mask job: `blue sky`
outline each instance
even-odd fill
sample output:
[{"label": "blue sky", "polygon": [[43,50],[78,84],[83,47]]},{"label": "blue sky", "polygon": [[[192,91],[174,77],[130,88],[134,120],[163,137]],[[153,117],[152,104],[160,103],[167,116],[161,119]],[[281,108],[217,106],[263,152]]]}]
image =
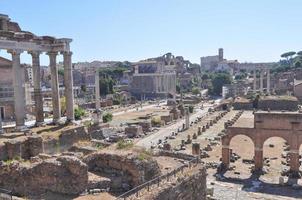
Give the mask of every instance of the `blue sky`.
[{"label": "blue sky", "polygon": [[[170,51],[176,55],[182,55],[193,62],[199,63],[200,56],[215,55],[219,47],[223,47],[225,51],[225,57],[229,59],[237,59],[242,62],[246,61],[253,62],[278,61],[281,53],[291,50],[298,51],[302,50],[302,19],[301,15],[302,1],[298,0],[88,0],[84,1],[73,0],[0,0],[0,13],[8,14],[12,20],[18,22],[22,29],[30,31],[38,35],[47,35],[73,38],[72,48],[73,54],[73,62],[82,61],[105,60],[135,61],[146,58],[158,56]],[[22,61],[29,62],[29,56],[22,53]],[[42,64],[48,64],[48,60],[45,54],[42,58]],[[0,56],[8,56],[5,52],[1,51]]]}]

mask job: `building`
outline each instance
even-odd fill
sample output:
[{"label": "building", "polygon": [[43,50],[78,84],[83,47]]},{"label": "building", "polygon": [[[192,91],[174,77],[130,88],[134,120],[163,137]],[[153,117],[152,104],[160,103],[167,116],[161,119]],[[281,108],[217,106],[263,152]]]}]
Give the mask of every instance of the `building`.
[{"label": "building", "polygon": [[138,99],[142,98],[142,96],[145,98],[158,98],[156,97],[164,98],[170,96],[174,96],[176,93],[176,73],[172,71],[165,71],[164,67],[164,63],[155,61],[141,61],[134,64],[134,71],[130,78],[129,89],[130,93]]}]

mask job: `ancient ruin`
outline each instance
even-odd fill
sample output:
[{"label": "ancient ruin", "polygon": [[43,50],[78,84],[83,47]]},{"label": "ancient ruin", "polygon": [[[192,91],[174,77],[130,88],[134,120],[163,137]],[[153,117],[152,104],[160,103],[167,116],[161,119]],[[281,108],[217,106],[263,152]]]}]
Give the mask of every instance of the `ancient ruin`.
[{"label": "ancient ruin", "polygon": [[71,58],[72,54],[70,50],[70,44],[72,40],[66,38],[58,39],[48,36],[37,36],[27,31],[22,30],[16,22],[11,22],[10,18],[6,15],[0,15],[0,38],[0,49],[5,50],[12,55],[12,62],[14,86],[14,108],[16,124],[16,130],[25,130],[25,117],[26,113],[25,108],[25,93],[22,78],[24,72],[21,67],[20,55],[26,50],[32,57],[33,77],[34,83],[36,119],[37,124],[44,123],[43,104],[41,89],[40,66],[39,55],[45,51],[49,57],[51,73],[52,87],[53,120],[57,124],[61,119],[61,113],[59,96],[58,73],[56,57],[60,52],[63,56],[64,60],[64,68],[65,90],[67,115],[67,121],[74,121],[74,102],[73,87],[72,64]]}]

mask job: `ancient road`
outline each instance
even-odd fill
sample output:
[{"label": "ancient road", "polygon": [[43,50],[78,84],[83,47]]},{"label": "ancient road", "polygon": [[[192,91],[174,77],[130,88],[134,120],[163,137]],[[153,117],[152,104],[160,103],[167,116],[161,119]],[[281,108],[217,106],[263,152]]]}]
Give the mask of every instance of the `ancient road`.
[{"label": "ancient road", "polygon": [[[161,128],[158,132],[151,134],[148,136],[138,141],[135,145],[141,147],[143,147],[147,149],[151,148],[152,145],[157,143],[159,139],[164,140],[164,138],[170,136],[173,131],[176,132],[178,128],[181,128],[183,123],[185,123],[185,119],[181,119],[183,120],[178,121],[174,124],[172,124],[163,128]],[[204,104],[204,109],[196,108],[197,112],[190,116],[190,122],[193,121],[199,117],[201,117],[207,114],[209,108],[213,107],[215,105],[213,104],[206,104],[205,106]]]}]

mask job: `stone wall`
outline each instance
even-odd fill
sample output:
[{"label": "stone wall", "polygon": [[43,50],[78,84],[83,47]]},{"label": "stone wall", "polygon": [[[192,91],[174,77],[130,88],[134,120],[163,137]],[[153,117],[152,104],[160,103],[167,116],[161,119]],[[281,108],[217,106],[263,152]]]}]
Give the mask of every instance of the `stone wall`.
[{"label": "stone wall", "polygon": [[1,151],[0,156],[0,160],[14,159],[17,158],[29,159],[31,157],[38,155],[38,154],[43,152],[43,150],[42,137],[35,135],[37,136],[25,136],[12,139],[10,139],[1,144],[0,145],[0,149]]},{"label": "stone wall", "polygon": [[133,187],[143,183],[144,182],[150,180],[155,177],[160,175],[160,169],[158,163],[154,160],[152,158],[148,159],[142,159],[138,158],[138,155],[134,154],[112,154],[100,152],[97,152],[84,157],[83,161],[88,165],[89,171],[99,172],[100,173],[104,173],[115,177],[115,181],[112,186],[115,189],[121,189],[125,184]]},{"label": "stone wall", "polygon": [[206,169],[203,167],[198,171],[191,175],[183,178],[181,178],[175,183],[171,184],[167,184],[168,186],[157,191],[154,194],[151,198],[147,197],[143,199],[149,200],[147,199],[158,200],[206,200]]},{"label": "stone wall", "polygon": [[41,194],[49,191],[57,193],[68,194],[79,194],[83,192],[86,188],[88,183],[88,176],[87,165],[82,162],[78,159],[74,157],[68,156],[61,156],[63,157],[51,158],[44,160],[40,160],[34,163],[27,163],[15,161],[8,163],[1,162],[0,167],[0,187],[12,191],[14,195],[22,196],[35,195]]},{"label": "stone wall", "polygon": [[258,103],[258,109],[267,111],[268,109],[273,110],[280,110],[293,111],[297,111],[298,109],[298,102],[297,98],[289,96],[277,96],[275,97],[265,97],[260,99]]}]

